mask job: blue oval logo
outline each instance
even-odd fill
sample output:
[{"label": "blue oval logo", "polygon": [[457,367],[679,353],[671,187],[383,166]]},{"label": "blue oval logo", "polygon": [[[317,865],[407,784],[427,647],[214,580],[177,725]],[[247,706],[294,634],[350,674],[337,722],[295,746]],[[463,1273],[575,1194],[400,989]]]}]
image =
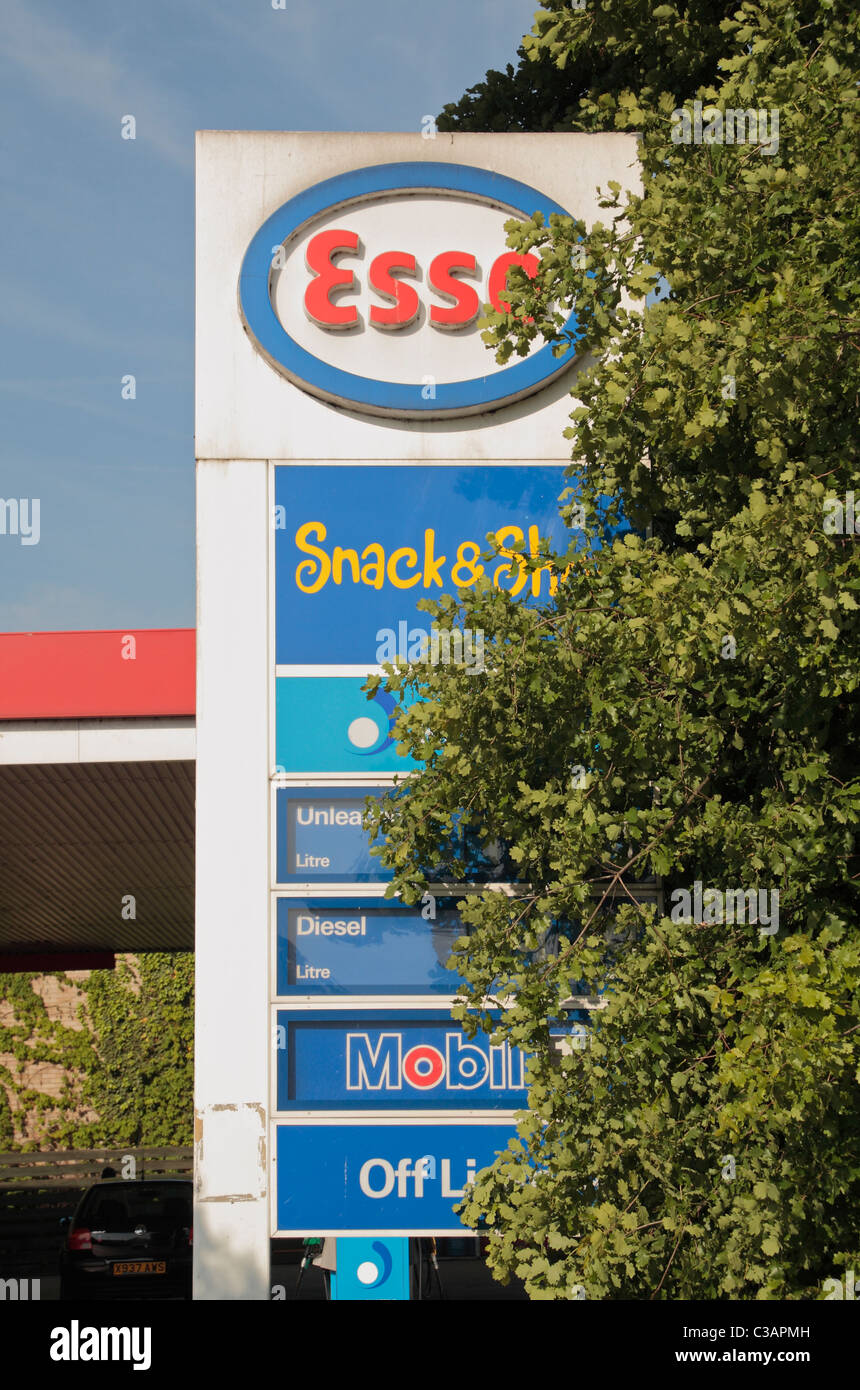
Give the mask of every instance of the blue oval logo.
[{"label": "blue oval logo", "polygon": [[[428,196],[465,205],[474,219],[476,207],[525,218],[540,210],[547,224],[551,214],[571,215],[547,196],[517,180],[471,166],[433,162],[407,162],[366,167],[320,182],[283,204],[258,230],[245,255],[239,280],[239,302],[244,325],[259,351],[276,370],[302,389],[331,404],[374,415],[418,419],[447,418],[495,410],[531,395],[561,375],[574,360],[574,349],[557,358],[547,343],[513,365],[493,370],[490,350],[483,347],[489,370],[450,381],[420,371],[417,380],[386,379],[345,369],[343,362],[368,357],[349,330],[363,327],[361,316],[347,297],[359,293],[359,281],[333,257],[342,253],[360,257],[364,249],[358,233],[350,231],[346,245],[329,232],[311,239],[322,244],[319,253],[303,262],[306,285],[314,287],[313,306],[306,290],[303,315],[295,316],[295,293],[288,301],[288,312],[278,312],[278,277],[296,246],[314,225],[328,218],[348,219],[351,213],[374,204],[395,210],[404,201]],[[419,313],[427,314],[419,298],[423,270],[410,251],[386,251],[369,266],[370,285],[382,304],[371,307],[370,322],[373,327],[401,330],[378,335],[374,346],[386,337],[404,362]],[[451,253],[439,245],[440,257],[427,268],[431,292],[450,303],[430,306],[431,326],[447,330],[436,335],[437,353],[443,356],[456,330],[475,328],[477,293],[453,274],[477,273],[476,257],[458,250],[460,262],[451,267]],[[312,334],[328,329],[332,361],[321,355]],[[575,313],[565,323],[565,335],[575,343],[580,336]],[[513,258],[502,235],[501,260]],[[321,263],[326,269],[325,283],[318,283]],[[321,323],[317,307],[322,303],[326,317]]]}]

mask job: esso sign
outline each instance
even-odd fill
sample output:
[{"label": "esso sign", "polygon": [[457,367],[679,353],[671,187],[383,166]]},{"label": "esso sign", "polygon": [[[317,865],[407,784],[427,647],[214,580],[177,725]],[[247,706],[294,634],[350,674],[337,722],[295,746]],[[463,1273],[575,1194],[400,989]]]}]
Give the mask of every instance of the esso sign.
[{"label": "esso sign", "polygon": [[[506,285],[509,268],[520,265],[532,277],[539,266],[536,255],[515,253],[506,246],[505,221],[540,211],[547,223],[551,214],[570,215],[546,196],[521,182],[471,166],[425,162],[373,166],[318,183],[285,204],[261,227],[245,254],[238,295],[246,331],[269,363],[296,385],[326,401],[361,412],[409,418],[443,418],[495,410],[539,391],[569,366],[575,351],[556,358],[550,344],[536,343],[528,356],[504,367],[497,366],[476,325],[486,303],[507,311]],[[565,331],[576,340],[576,319],[572,314]]]},{"label": "esso sign", "polygon": [[[304,293],[304,309],[314,324],[328,330],[350,330],[363,323],[354,299],[361,289],[349,261],[361,258],[363,250],[357,231],[338,228],[315,233],[307,244],[304,261],[312,277]],[[445,331],[462,331],[476,322],[483,304],[473,280],[482,279],[476,255],[452,249],[433,256],[426,275],[430,294],[428,318],[431,327]],[[409,281],[422,279],[422,270],[414,254],[402,251],[385,251],[371,259],[367,272],[367,282],[372,294],[367,318],[370,326],[380,330],[403,330],[418,321],[422,305],[418,289]],[[532,279],[540,263],[535,254],[506,251],[496,258],[490,270],[484,297],[497,312],[510,312],[510,303],[503,298],[508,268],[521,266]]]}]

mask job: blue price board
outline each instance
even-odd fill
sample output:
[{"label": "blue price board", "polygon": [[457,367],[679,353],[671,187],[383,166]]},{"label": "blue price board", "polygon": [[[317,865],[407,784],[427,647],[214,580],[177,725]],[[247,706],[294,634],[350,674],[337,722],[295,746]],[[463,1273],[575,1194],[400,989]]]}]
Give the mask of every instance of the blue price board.
[{"label": "blue price board", "polygon": [[[276,793],[276,884],[388,882],[393,875],[371,851],[370,834],[361,827],[366,800],[392,794],[392,788],[301,788],[279,787]],[[424,866],[428,881],[449,882],[465,869],[465,879],[472,882],[517,881],[519,869],[510,859],[506,846],[497,841],[482,845],[472,830],[463,831],[456,815],[447,845],[440,846],[445,860]],[[408,795],[408,783],[398,788],[398,796]]]},{"label": "blue price board", "polygon": [[435,921],[423,919],[420,906],[409,908],[397,903],[380,903],[379,899],[349,899],[307,900],[279,898],[277,906],[277,991],[279,996],[317,994],[404,995],[437,994],[454,996],[462,985],[458,975],[445,967],[456,939],[465,933],[458,912],[437,908]]},{"label": "blue price board", "polygon": [[291,883],[318,880],[331,883],[388,881],[392,876],[370,852],[371,840],[362,823],[366,797],[380,795],[383,789],[295,789],[279,788],[276,794],[276,821],[277,831],[276,878],[278,883]]},{"label": "blue price board", "polygon": [[466,1231],[454,1212],[470,1181],[502,1152],[515,1134],[513,1120],[483,1124],[322,1124],[278,1125],[276,1140],[277,1170],[277,1223],[280,1234],[317,1235],[361,1234],[464,1235]]},{"label": "blue price board", "polygon": [[494,1047],[482,1031],[470,1040],[447,1011],[279,1011],[277,1014],[277,1103],[279,1111],[373,1109],[400,1110],[513,1109],[527,1106],[526,1054],[506,1042]]}]

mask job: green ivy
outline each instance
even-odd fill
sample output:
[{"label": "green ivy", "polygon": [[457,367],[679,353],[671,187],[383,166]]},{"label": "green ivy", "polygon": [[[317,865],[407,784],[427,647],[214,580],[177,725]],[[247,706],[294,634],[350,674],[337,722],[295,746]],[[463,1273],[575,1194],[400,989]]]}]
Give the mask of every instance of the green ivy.
[{"label": "green ivy", "polygon": [[[18,1063],[47,1062],[62,1065],[65,1075],[61,1095],[53,1097],[24,1086],[8,1068],[0,1067],[0,1148],[11,1149],[184,1145],[193,1141],[193,955],[189,953],[148,953],[119,959],[114,971],[94,970],[84,982],[72,981],[63,972],[53,972],[55,978],[80,990],[85,998],[78,1011],[81,1028],[70,1028],[50,1018],[41,997],[33,989],[34,974],[0,974],[0,995],[14,1007],[14,1023],[0,1030],[0,1051],[13,1054]],[[22,1116],[35,1110],[42,1115],[40,1143],[23,1140]],[[87,1122],[76,1118],[75,1112],[93,1110],[99,1118]],[[14,1095],[21,1109],[12,1110],[8,1096]]]}]

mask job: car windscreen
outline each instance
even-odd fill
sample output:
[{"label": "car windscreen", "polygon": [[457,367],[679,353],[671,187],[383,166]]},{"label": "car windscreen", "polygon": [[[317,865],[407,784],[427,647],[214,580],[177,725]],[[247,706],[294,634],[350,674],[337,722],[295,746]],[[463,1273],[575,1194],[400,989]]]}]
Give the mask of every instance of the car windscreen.
[{"label": "car windscreen", "polygon": [[78,1224],[94,1230],[103,1230],[115,1232],[132,1231],[141,1226],[148,1231],[173,1231],[192,1226],[191,1190],[171,1184],[130,1184],[112,1185],[93,1190],[88,1196],[78,1217]]}]

